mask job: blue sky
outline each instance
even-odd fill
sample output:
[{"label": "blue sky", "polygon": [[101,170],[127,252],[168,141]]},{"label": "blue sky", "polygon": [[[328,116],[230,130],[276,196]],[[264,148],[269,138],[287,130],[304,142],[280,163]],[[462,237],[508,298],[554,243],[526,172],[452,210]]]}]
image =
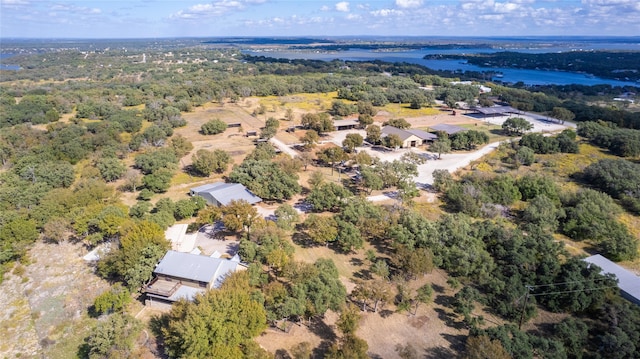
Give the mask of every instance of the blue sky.
[{"label": "blue sky", "polygon": [[335,1],[224,0],[204,1],[179,0],[77,1],[21,0],[0,0],[0,37],[61,38],[123,38],[235,36],[306,36],[375,35],[398,36],[477,36],[568,35],[640,36],[640,0],[403,0]]}]

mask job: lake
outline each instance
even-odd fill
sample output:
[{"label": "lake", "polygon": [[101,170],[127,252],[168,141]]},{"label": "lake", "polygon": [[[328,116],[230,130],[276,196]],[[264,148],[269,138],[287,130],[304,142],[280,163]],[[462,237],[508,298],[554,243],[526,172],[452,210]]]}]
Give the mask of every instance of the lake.
[{"label": "lake", "polygon": [[5,62],[4,60],[13,56],[14,56],[14,54],[6,53],[0,53],[0,70],[11,70],[16,71],[21,69],[18,65],[7,64],[3,63]]},{"label": "lake", "polygon": [[[576,84],[589,86],[593,85],[608,84],[612,86],[631,86],[640,87],[638,83],[631,81],[622,81],[600,78],[580,73],[560,71],[520,69],[493,67],[483,67],[472,65],[460,60],[427,60],[422,58],[427,54],[454,54],[489,53],[506,50],[486,47],[451,49],[426,49],[399,51],[378,51],[362,49],[354,49],[333,52],[311,51],[276,50],[244,51],[244,53],[256,56],[264,56],[276,58],[317,60],[330,61],[336,59],[347,61],[368,61],[379,60],[387,62],[404,62],[422,65],[435,70],[462,71],[472,71],[483,72],[492,71],[502,73],[502,77],[494,77],[490,80],[515,83],[522,82],[528,85],[545,85],[552,84],[561,85]],[[551,46],[542,48],[508,49],[511,51],[537,53],[567,51],[572,49],[561,46]],[[604,44],[602,50],[614,50],[619,48],[614,44]],[[639,44],[631,47],[640,50]]]}]

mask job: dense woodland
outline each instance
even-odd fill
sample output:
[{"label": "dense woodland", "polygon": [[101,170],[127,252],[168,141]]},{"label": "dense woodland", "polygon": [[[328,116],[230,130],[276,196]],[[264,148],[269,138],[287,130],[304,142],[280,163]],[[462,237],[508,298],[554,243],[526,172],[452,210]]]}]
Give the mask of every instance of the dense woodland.
[{"label": "dense woodland", "polygon": [[549,69],[578,72],[582,72],[605,78],[636,81],[640,79],[637,66],[640,61],[640,54],[636,52],[577,51],[570,52],[548,53],[531,54],[516,52],[502,52],[466,55],[428,55],[424,58],[439,58],[443,57],[466,60],[470,63],[478,66],[505,67],[531,69]]},{"label": "dense woodland", "polygon": [[[137,357],[133,338],[146,326],[163,344],[168,357],[272,358],[251,339],[270,327],[286,329],[288,322],[309,326],[330,310],[340,312],[337,338],[320,349],[300,343],[291,354],[295,358],[366,358],[367,342],[356,336],[360,312],[413,311],[432,302],[435,289],[429,284],[415,288],[410,284],[437,268],[445,271],[456,294],[449,306],[471,332],[465,347],[454,355],[476,359],[481,347],[491,358],[637,358],[640,351],[640,309],[619,297],[614,278],[602,275],[565,249],[563,238],[576,242],[615,261],[632,261],[638,258],[638,232],[622,219],[640,214],[640,113],[592,104],[606,95],[575,87],[570,95],[558,88],[522,89],[491,84],[491,98],[469,85],[455,85],[427,68],[407,64],[295,61],[243,56],[239,51],[198,48],[146,51],[144,64],[141,52],[110,50],[84,52],[63,50],[20,57],[21,71],[3,72],[0,90],[0,273],[9,272],[16,263],[29,264],[29,248],[38,240],[53,246],[64,241],[79,241],[89,248],[109,241],[113,248],[97,265],[95,274],[112,282],[111,290],[99,295],[85,314],[101,318],[76,353],[81,357]],[[549,138],[531,133],[504,145],[483,164],[456,177],[445,171],[434,172],[434,187],[443,203],[435,215],[425,216],[424,205],[414,200],[421,193],[413,179],[423,158],[407,155],[393,162],[381,162],[352,150],[364,141],[352,135],[341,147],[318,148],[318,136],[333,129],[328,119],[356,114],[370,142],[393,148],[396,143],[390,135],[383,142],[371,116],[388,103],[401,103],[412,109],[433,106],[438,99],[448,105],[503,102],[523,110],[556,115],[557,119],[579,121],[577,132],[569,130]],[[308,129],[300,157],[279,154],[267,143],[260,144],[234,167],[224,150],[192,152],[193,144],[173,131],[187,124],[181,115],[207,103],[235,103],[245,98],[328,92],[338,93],[330,109],[301,117],[301,124]],[[229,234],[240,238],[240,254],[250,269],[227,279],[223,287],[174,306],[172,311],[145,324],[129,315],[126,304],[135,299],[168,247],[163,230],[185,219],[195,228],[221,220]],[[248,203],[236,202],[221,208],[207,207],[199,196],[174,201],[162,196],[180,171],[204,178],[215,172],[245,185],[262,198],[277,204],[276,221],[266,221]],[[365,253],[367,270],[348,294],[333,260],[320,258],[312,264],[295,260],[295,246],[325,246],[341,254]],[[470,131],[449,137],[441,133],[432,150],[440,154],[458,150],[471,150],[489,141],[486,132]],[[314,167],[336,167],[340,162],[360,165],[360,178],[336,183],[315,172],[307,183],[300,182],[300,173]],[[607,154],[568,174],[561,169],[561,158],[577,158],[585,148]],[[540,311],[565,314],[565,318],[537,330],[520,330],[519,325],[537,317]],[[399,191],[394,205],[376,205],[363,196],[384,189]],[[302,193],[312,212],[301,217],[287,201]],[[227,125],[212,120],[201,127],[201,133],[216,137]],[[504,135],[516,137],[527,131],[516,119],[504,127]],[[280,119],[266,119],[261,138],[275,136]],[[418,357],[413,346],[397,349],[404,359]],[[122,200],[123,193],[134,193],[138,202],[128,207]],[[487,323],[480,310],[500,318],[502,324]],[[191,154],[194,163],[184,168],[179,158]],[[406,120],[392,119],[389,123],[402,128]],[[419,86],[434,86],[434,91],[424,92]]]}]

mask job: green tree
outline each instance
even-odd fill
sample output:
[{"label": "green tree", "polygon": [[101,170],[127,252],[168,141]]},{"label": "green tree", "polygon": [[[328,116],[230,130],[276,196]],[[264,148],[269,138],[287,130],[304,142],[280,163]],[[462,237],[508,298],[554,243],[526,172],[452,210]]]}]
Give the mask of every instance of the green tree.
[{"label": "green tree", "polygon": [[507,135],[522,135],[523,133],[532,129],[533,125],[524,118],[516,117],[511,117],[505,121],[502,125],[502,129],[506,132]]},{"label": "green tree", "polygon": [[175,134],[170,140],[169,146],[174,150],[177,157],[182,157],[189,153],[193,148],[193,144],[190,142],[183,136],[179,134]]},{"label": "green tree", "polygon": [[250,231],[251,227],[258,217],[258,213],[255,207],[243,200],[233,200],[227,205],[222,207],[222,221],[226,228],[229,230],[237,232],[244,230]]},{"label": "green tree", "polygon": [[333,175],[333,171],[335,164],[348,159],[348,156],[342,148],[338,147],[330,147],[325,149],[318,154],[318,159],[330,165]]},{"label": "green tree", "polygon": [[407,129],[411,127],[411,124],[406,121],[405,119],[401,118],[395,118],[389,120],[382,125],[387,126],[391,126],[402,129]]},{"label": "green tree", "polygon": [[396,148],[402,147],[403,143],[399,136],[395,134],[391,134],[385,137],[384,136],[383,142],[384,146],[395,149]]},{"label": "green tree", "polygon": [[368,142],[375,145],[380,143],[382,134],[381,129],[379,126],[373,124],[366,127],[366,138],[367,142]]},{"label": "green tree", "polygon": [[535,159],[535,152],[531,148],[524,146],[520,146],[516,152],[515,153],[515,161],[517,165],[522,165],[529,166],[534,163]]},{"label": "green tree", "polygon": [[350,335],[354,334],[358,327],[361,317],[360,312],[358,308],[352,304],[344,306],[341,311],[340,316],[336,324],[336,325],[344,335]]},{"label": "green tree", "polygon": [[213,135],[218,134],[224,132],[227,128],[227,123],[218,119],[214,119],[207,122],[201,126],[201,133],[205,135]]},{"label": "green tree", "polygon": [[170,181],[173,176],[173,172],[170,170],[165,168],[161,168],[155,172],[145,175],[142,180],[144,187],[155,193],[162,193],[167,191],[170,187]]},{"label": "green tree", "polygon": [[338,228],[337,239],[338,244],[343,251],[348,253],[358,249],[362,249],[364,241],[360,232],[359,228],[355,225],[349,222],[341,221],[337,221]]},{"label": "green tree", "polygon": [[168,354],[173,357],[198,358],[208,357],[226,359],[231,359],[244,357],[241,348],[266,328],[266,313],[264,307],[252,294],[248,273],[244,272],[236,272],[226,279],[221,288],[197,295],[192,302],[184,300],[174,304],[171,311],[164,318],[161,330]]},{"label": "green tree", "polygon": [[96,297],[93,307],[94,311],[99,314],[109,314],[113,312],[122,312],[127,304],[131,302],[131,296],[128,290],[119,283],[116,283],[107,291]]},{"label": "green tree", "polygon": [[437,139],[430,145],[429,149],[430,151],[438,154],[438,159],[442,158],[441,157],[441,154],[445,153],[449,153],[451,150],[451,141],[448,139]]},{"label": "green tree", "polygon": [[374,123],[373,118],[371,115],[367,114],[360,114],[358,117],[358,121],[360,129],[361,128],[365,128],[370,125]]},{"label": "green tree", "polygon": [[327,245],[337,239],[338,231],[337,224],[334,218],[330,216],[322,216],[314,214],[310,214],[304,222],[305,231],[311,241],[315,243]]},{"label": "green tree", "polygon": [[276,217],[276,223],[278,227],[287,230],[293,229],[294,225],[300,221],[300,216],[296,209],[290,205],[286,203],[284,203],[277,208],[274,213]]},{"label": "green tree", "polygon": [[551,116],[556,119],[560,121],[561,125],[565,123],[565,121],[571,121],[575,118],[575,114],[569,110],[563,107],[554,107],[551,113]]},{"label": "green tree", "polygon": [[301,187],[298,183],[298,177],[294,174],[287,173],[280,168],[276,163],[265,161],[249,160],[245,160],[241,165],[235,166],[229,176],[229,181],[243,184],[256,195],[264,199],[280,200],[289,199],[294,195],[300,192]]},{"label": "green tree", "polygon": [[312,205],[314,211],[318,212],[327,211],[334,211],[340,208],[343,204],[345,199],[353,195],[353,194],[342,186],[333,182],[329,182],[313,187],[305,201]]},{"label": "green tree", "polygon": [[107,358],[127,358],[133,356],[133,352],[135,340],[142,329],[142,324],[136,319],[128,315],[120,314],[113,314],[104,321],[98,323],[98,324],[91,333],[85,340],[86,354],[89,359]]},{"label": "green tree", "polygon": [[301,138],[302,143],[304,144],[304,148],[307,150],[314,148],[319,140],[319,136],[317,132],[315,130],[311,129],[306,131],[305,135]]},{"label": "green tree", "polygon": [[110,182],[120,179],[125,173],[127,168],[122,162],[116,158],[112,157],[102,157],[96,161],[96,167],[100,172],[100,174],[105,181]]},{"label": "green tree", "polygon": [[209,176],[212,172],[221,173],[225,171],[232,160],[230,155],[226,151],[219,149],[213,151],[209,151],[204,149],[199,149],[192,157],[192,165],[195,171],[205,176]]},{"label": "green tree", "polygon": [[477,336],[471,336],[467,337],[465,359],[510,359],[511,357],[504,348],[499,340],[495,339],[491,340],[487,335],[481,335]]},{"label": "green tree", "polygon": [[354,151],[356,147],[361,146],[363,143],[363,139],[361,135],[356,133],[349,133],[351,134],[347,134],[345,139],[342,143],[342,144],[347,150],[350,153]]}]

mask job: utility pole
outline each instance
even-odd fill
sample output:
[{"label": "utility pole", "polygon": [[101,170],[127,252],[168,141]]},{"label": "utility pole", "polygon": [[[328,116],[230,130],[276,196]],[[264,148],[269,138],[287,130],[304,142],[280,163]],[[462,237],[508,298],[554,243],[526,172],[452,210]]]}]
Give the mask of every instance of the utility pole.
[{"label": "utility pole", "polygon": [[526,292],[525,295],[524,303],[522,308],[520,320],[518,329],[521,330],[521,326],[522,326],[526,309],[527,301],[528,301],[529,293],[532,288],[531,286],[527,285],[525,285]]}]

